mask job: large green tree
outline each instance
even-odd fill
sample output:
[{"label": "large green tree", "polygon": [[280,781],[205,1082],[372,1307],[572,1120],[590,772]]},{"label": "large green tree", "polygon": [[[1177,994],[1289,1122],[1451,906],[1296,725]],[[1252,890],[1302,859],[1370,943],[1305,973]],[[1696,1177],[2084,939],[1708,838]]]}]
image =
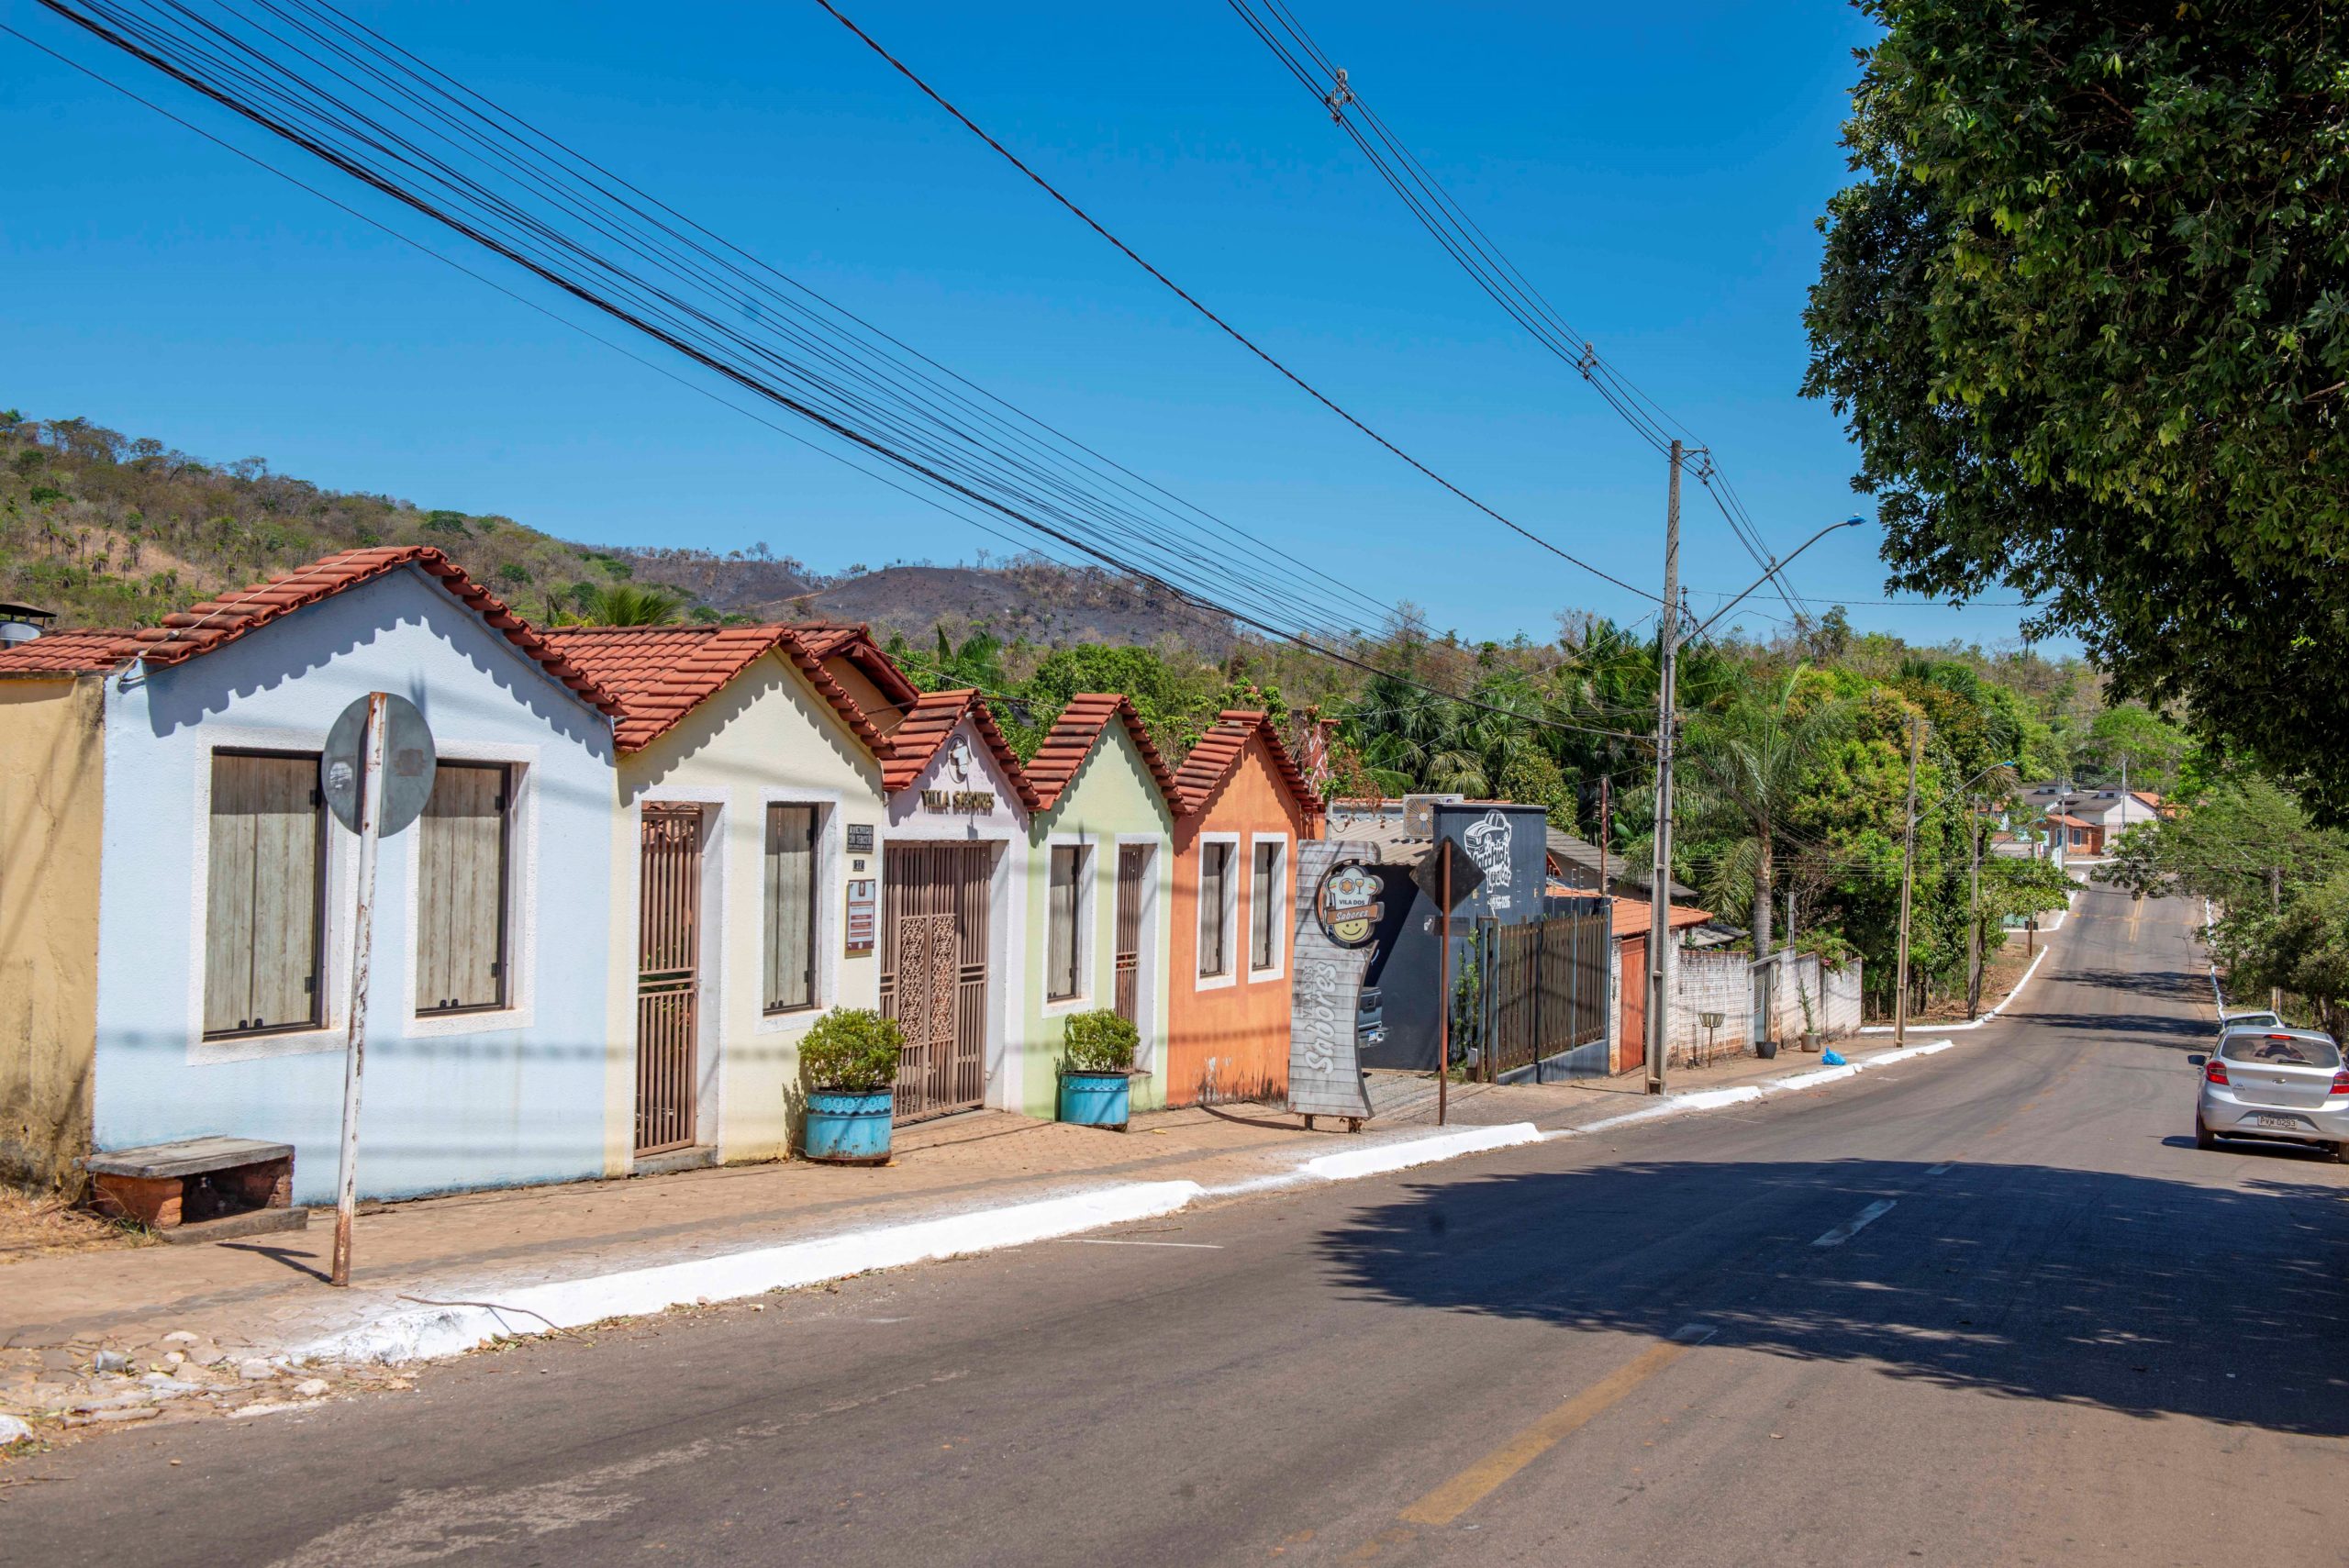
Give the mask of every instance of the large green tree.
[{"label": "large green tree", "polygon": [[1958,597],[2003,583],[2043,604],[2039,630],[2076,634],[2110,673],[2115,693],[2165,706],[2183,700],[2202,730],[2232,738],[2306,784],[2311,805],[2334,817],[2349,811],[2349,774],[2334,760],[2349,727],[2349,667],[2336,654],[2349,626],[2349,13],[2324,4],[2215,5],[2176,0],[1861,0],[1886,32],[1866,52],[1845,139],[1859,180],[1830,203],[1822,271],[1806,315],[1815,350],[1805,390],[1832,398],[1862,449],[1856,487],[1877,495],[1897,587]]}]

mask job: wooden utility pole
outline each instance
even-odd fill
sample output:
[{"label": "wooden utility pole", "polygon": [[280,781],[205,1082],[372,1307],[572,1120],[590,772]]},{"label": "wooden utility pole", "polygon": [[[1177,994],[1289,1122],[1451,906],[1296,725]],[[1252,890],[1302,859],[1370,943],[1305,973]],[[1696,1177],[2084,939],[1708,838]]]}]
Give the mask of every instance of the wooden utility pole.
[{"label": "wooden utility pole", "polygon": [[[2271,909],[2274,915],[2280,917],[2281,867],[2277,866],[2270,869]],[[2271,1011],[2276,1013],[2278,1018],[2282,1018],[2282,991],[2280,985],[2271,985]]]},{"label": "wooden utility pole", "polygon": [[1611,814],[1610,778],[1602,775],[1601,784],[1599,861],[1598,893],[1603,897],[1612,898],[1609,871],[1609,846],[1611,841]]},{"label": "wooden utility pole", "polygon": [[1917,776],[1921,749],[1921,717],[1912,716],[1912,741],[1909,764],[1903,868],[1898,939],[1897,987],[1894,1042],[1896,1049],[1905,1045],[1909,1006],[1909,945],[1916,814]]},{"label": "wooden utility pole", "polygon": [[1660,1095],[1665,1092],[1665,1061],[1668,1043],[1668,1005],[1673,768],[1676,703],[1675,676],[1680,597],[1678,573],[1680,489],[1684,455],[1683,443],[1675,439],[1670,446],[1664,585],[1659,612],[1660,675],[1653,871],[1648,938],[1648,987],[1646,1060],[1647,1092]]}]

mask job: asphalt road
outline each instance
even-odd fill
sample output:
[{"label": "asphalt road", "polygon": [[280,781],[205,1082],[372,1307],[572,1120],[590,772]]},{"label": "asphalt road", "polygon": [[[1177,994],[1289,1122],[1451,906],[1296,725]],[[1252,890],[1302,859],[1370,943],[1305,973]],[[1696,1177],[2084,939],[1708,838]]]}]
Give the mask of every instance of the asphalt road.
[{"label": "asphalt road", "polygon": [[2188,1136],[2197,1050],[2211,1018],[2186,909],[2090,893],[2017,1015],[1939,1056],[1825,1092],[1323,1190],[1242,1201],[1109,1235],[849,1282],[841,1287],[472,1358],[425,1374],[417,1390],[300,1414],[121,1435],[18,1468],[49,1478],[0,1491],[0,1561],[10,1563],[565,1564],[1323,1563],[1895,1564],[2341,1562],[2349,1552],[2349,1169],[2290,1152],[2197,1152]]}]

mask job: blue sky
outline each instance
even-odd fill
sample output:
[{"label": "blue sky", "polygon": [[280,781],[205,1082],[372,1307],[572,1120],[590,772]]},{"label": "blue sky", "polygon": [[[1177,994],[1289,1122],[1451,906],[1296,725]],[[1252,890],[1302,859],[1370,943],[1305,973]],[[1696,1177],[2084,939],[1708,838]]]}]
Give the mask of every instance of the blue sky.
[{"label": "blue sky", "polygon": [[[17,152],[0,171],[0,399],[41,417],[78,414],[220,461],[251,453],[319,483],[516,518],[585,542],[771,548],[821,567],[969,559],[993,542],[596,345],[4,37],[0,136]],[[1500,530],[1283,384],[1029,186],[810,3],[693,9],[416,1],[348,7],[394,39],[831,298],[1174,491],[1469,636],[1550,635],[1562,608],[1638,617],[1639,602]],[[1853,510],[1852,456],[1831,410],[1795,395],[1807,356],[1798,314],[1819,254],[1813,219],[1844,173],[1835,138],[1867,25],[1847,6],[1453,7],[1293,0],[1293,10],[1384,116],[1576,328],[1714,449],[1779,549]],[[1614,573],[1645,585],[1660,575],[1664,463],[1459,273],[1226,6],[999,7],[856,2],[848,13],[1137,248],[1330,395],[1468,490]],[[1855,625],[1997,644],[2014,637],[2015,609],[1886,606],[1871,526],[1822,543],[1793,573],[1807,597],[1852,602]],[[11,24],[442,249],[462,247],[31,6]],[[1683,574],[1698,591],[1741,587],[1756,573],[1716,512],[1690,487]],[[500,261],[466,256],[535,297]]]}]

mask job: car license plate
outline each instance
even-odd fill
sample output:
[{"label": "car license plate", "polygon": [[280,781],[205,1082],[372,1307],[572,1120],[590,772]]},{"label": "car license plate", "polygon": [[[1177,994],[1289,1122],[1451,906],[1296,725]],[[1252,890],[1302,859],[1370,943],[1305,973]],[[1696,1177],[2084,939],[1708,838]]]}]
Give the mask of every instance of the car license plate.
[{"label": "car license plate", "polygon": [[2299,1129],[2303,1124],[2302,1118],[2288,1115],[2258,1114],[2253,1118],[2257,1125],[2265,1128],[2280,1129]]}]

